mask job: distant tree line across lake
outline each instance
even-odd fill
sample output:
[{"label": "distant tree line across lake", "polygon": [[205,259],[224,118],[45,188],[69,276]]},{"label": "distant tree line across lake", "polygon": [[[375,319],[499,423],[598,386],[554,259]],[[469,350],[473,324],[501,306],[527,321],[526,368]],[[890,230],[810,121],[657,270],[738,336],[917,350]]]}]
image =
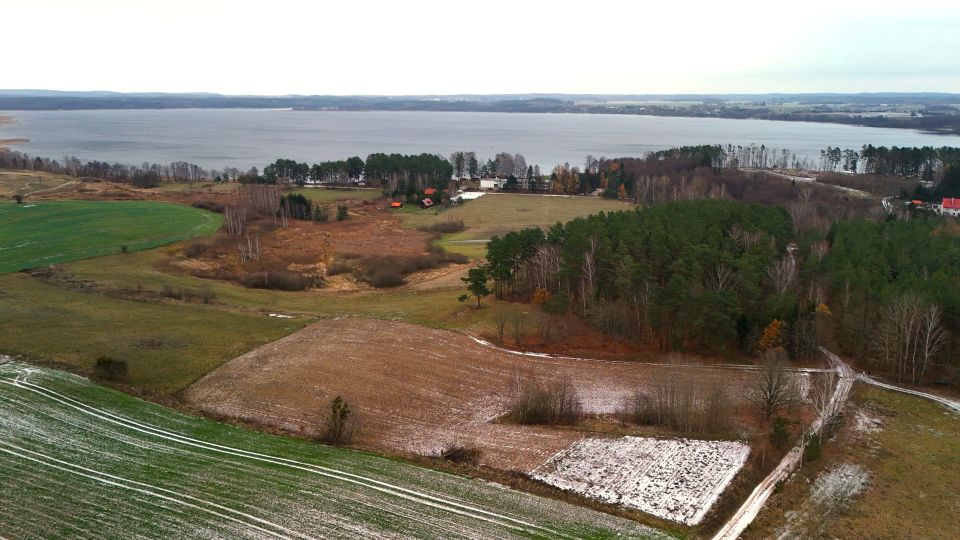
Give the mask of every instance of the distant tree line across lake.
[{"label": "distant tree line across lake", "polygon": [[182,161],[167,164],[145,163],[135,166],[93,160],[85,162],[71,155],[57,160],[0,148],[0,168],[43,171],[73,176],[132,182],[145,188],[163,182],[235,181],[253,183],[347,183],[361,178],[392,193],[420,192],[427,187],[444,188],[451,179],[501,178],[503,190],[576,194],[590,193],[600,189],[609,197],[638,199],[637,164],[663,164],[652,168],[668,169],[678,162],[711,168],[715,171],[745,169],[790,169],[897,176],[937,184],[949,176],[950,168],[960,164],[960,147],[890,147],[866,145],[859,150],[826,147],[815,163],[786,149],[775,149],[760,145],[700,145],[651,152],[643,158],[597,158],[587,155],[583,169],[566,163],[556,165],[549,175],[542,173],[539,164],[528,164],[522,154],[502,152],[484,162],[471,151],[455,151],[449,158],[427,153],[416,155],[373,153],[365,159],[358,156],[312,164],[281,158],[263,168],[262,175],[256,167],[244,171],[231,166],[217,170]]},{"label": "distant tree line across lake", "polygon": [[[605,114],[776,120],[814,122],[922,130],[935,133],[960,133],[960,113],[955,105],[958,101],[955,94],[856,94],[840,95],[810,94],[753,96],[743,95],[632,96],[572,95],[427,96],[229,96],[210,94],[164,94],[60,93],[52,95],[17,95],[0,93],[0,110],[174,109],[178,108],[285,108],[326,111],[442,111]],[[891,109],[909,105],[913,109],[908,115]],[[784,109],[778,105],[793,102],[792,108]]]}]

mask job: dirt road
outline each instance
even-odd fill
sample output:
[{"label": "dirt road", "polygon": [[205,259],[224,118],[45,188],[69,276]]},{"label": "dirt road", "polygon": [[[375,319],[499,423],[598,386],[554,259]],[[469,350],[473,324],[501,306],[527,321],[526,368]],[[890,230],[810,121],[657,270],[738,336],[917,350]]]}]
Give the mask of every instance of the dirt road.
[{"label": "dirt road", "polygon": [[960,414],[960,402],[936,395],[915,390],[900,387],[878,381],[864,374],[857,375],[859,380],[871,385],[894,391],[908,394],[935,401],[940,403],[949,409]]},{"label": "dirt road", "polygon": [[[778,484],[785,479],[800,465],[803,452],[803,443],[799,443],[790,450],[777,467],[760,483],[737,511],[717,533],[713,538],[717,540],[736,540],[755,518]],[[853,383],[857,378],[853,370],[836,355],[821,346],[821,350],[827,357],[839,376],[834,391],[828,410],[838,412],[847,399]],[[815,433],[825,419],[822,415],[814,421],[808,429],[806,433]]]}]

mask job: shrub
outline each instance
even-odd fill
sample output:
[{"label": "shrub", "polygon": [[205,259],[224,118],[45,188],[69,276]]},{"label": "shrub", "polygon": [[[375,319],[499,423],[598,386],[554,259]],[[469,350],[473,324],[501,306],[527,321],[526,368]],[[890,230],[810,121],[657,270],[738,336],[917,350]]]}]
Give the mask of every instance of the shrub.
[{"label": "shrub", "polygon": [[803,455],[804,461],[814,461],[820,458],[822,454],[821,440],[819,436],[812,436],[805,446]]},{"label": "shrub", "polygon": [[520,424],[532,425],[539,424],[575,424],[583,417],[582,405],[575,389],[570,381],[566,379],[558,381],[546,382],[533,379],[527,379],[520,382],[520,386],[510,413],[511,417]]},{"label": "shrub", "polygon": [[204,200],[193,202],[192,206],[200,209],[204,209],[210,211],[218,213],[225,213],[225,205],[212,201]]},{"label": "shrub", "polygon": [[789,432],[787,426],[787,421],[781,417],[777,417],[772,424],[772,430],[769,436],[769,440],[774,447],[781,451],[785,449],[789,442]]},{"label": "shrub", "polygon": [[348,207],[344,205],[338,205],[337,209],[336,220],[341,221],[347,220],[349,216],[348,213]]},{"label": "shrub", "polygon": [[474,465],[478,463],[481,453],[480,449],[472,446],[453,445],[443,449],[440,454],[441,458],[447,461],[460,464],[467,464]]},{"label": "shrub", "polygon": [[387,288],[402,285],[405,281],[404,275],[391,268],[377,268],[370,271],[367,275],[367,281],[373,286],[377,288]]},{"label": "shrub", "polygon": [[327,276],[333,276],[353,272],[353,267],[345,262],[341,261],[334,261],[327,269]]},{"label": "shrub", "polygon": [[241,285],[249,288],[279,290],[290,291],[300,291],[305,290],[314,284],[313,277],[286,270],[268,270],[266,271],[255,272],[242,277],[240,281]]},{"label": "shrub", "polygon": [[128,366],[126,361],[122,360],[116,360],[105,356],[101,356],[96,359],[94,367],[94,372],[98,377],[109,380],[125,380],[128,375]]},{"label": "shrub", "polygon": [[666,426],[679,432],[692,434],[705,433],[723,433],[731,428],[734,408],[730,395],[724,383],[717,381],[704,385],[696,383],[692,380],[674,376],[658,377],[651,382],[649,394],[637,390],[621,404],[620,416],[623,420],[642,425]]},{"label": "shrub", "polygon": [[189,246],[185,249],[183,253],[188,257],[193,258],[197,257],[207,252],[209,248],[209,245],[204,243],[194,243]]},{"label": "shrub", "polygon": [[125,254],[128,253],[129,249],[127,245],[125,244],[124,244],[120,246],[120,249],[121,253]]},{"label": "shrub", "polygon": [[356,430],[356,416],[349,403],[340,396],[337,396],[331,401],[329,410],[326,417],[325,428],[321,438],[323,441],[332,444],[345,444],[350,442]]},{"label": "shrub", "polygon": [[422,230],[435,233],[446,234],[460,232],[466,229],[465,222],[461,219],[450,219],[439,222],[423,227]]},{"label": "shrub", "polygon": [[544,300],[542,304],[544,311],[551,314],[561,314],[567,312],[569,305],[569,298],[566,293],[561,292]]},{"label": "shrub", "polygon": [[325,205],[319,205],[314,208],[313,220],[319,222],[327,222],[329,219],[329,207]]},{"label": "shrub", "polygon": [[15,201],[16,204],[23,204],[24,200],[24,199],[23,195],[19,194],[15,194],[13,197]]}]

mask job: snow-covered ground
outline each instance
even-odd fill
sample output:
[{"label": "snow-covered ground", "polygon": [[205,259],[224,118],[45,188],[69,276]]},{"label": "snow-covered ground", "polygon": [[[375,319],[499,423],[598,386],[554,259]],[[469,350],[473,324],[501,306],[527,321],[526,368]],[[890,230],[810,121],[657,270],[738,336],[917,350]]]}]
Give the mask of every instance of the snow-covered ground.
[{"label": "snow-covered ground", "polygon": [[532,473],[533,477],[548,484],[606,502],[640,510],[656,516],[690,525],[698,524],[744,464],[750,451],[749,446],[740,442],[679,439],[660,439],[628,436],[620,438],[590,438],[579,441],[551,458]]}]

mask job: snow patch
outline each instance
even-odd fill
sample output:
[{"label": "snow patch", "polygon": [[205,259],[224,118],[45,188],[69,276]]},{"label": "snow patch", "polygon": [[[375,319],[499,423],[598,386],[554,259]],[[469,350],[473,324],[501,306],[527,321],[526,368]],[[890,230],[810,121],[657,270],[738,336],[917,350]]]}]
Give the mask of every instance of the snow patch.
[{"label": "snow patch", "polygon": [[680,439],[660,439],[629,436],[615,439],[591,438],[580,440],[552,457],[531,473],[532,477],[551,485],[602,501],[640,510],[655,516],[690,525],[699,523],[745,463],[750,451],[748,444],[734,441],[711,441]]},{"label": "snow patch", "polygon": [[862,433],[875,433],[883,430],[883,421],[879,418],[873,416],[861,409],[857,413],[855,419],[855,430]]}]

